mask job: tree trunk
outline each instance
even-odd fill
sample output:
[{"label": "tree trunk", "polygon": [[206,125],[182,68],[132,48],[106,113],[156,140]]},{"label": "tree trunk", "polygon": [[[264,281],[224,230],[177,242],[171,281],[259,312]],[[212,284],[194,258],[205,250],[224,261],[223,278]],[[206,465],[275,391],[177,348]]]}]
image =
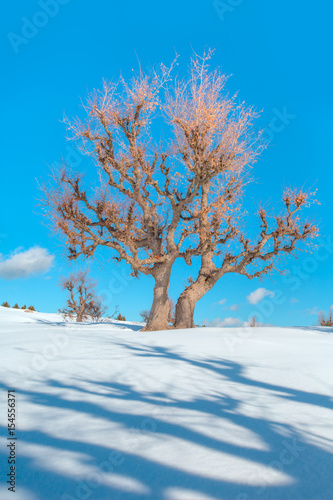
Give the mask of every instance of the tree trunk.
[{"label": "tree trunk", "polygon": [[[210,262],[208,262],[207,267],[202,267],[199,273],[197,280],[184,290],[177,301],[176,307],[174,327],[178,329],[185,328],[194,328],[195,326],[193,317],[196,304],[214,285],[218,278],[218,273],[210,277],[208,273]],[[207,256],[203,256],[201,260],[205,263]],[[207,280],[207,274],[209,277]]]},{"label": "tree trunk", "polygon": [[167,320],[170,308],[169,302],[168,291],[172,265],[169,262],[168,265],[160,268],[156,270],[156,274],[153,275],[155,281],[153,302],[148,321],[142,331],[151,331],[166,330],[171,328]]},{"label": "tree trunk", "polygon": [[185,328],[194,328],[195,326],[193,318],[195,306],[197,301],[193,293],[189,293],[187,288],[185,289],[180,296],[176,304],[175,317],[174,327],[178,329]]},{"label": "tree trunk", "polygon": [[78,322],[82,322],[83,320],[83,315],[80,311],[77,315],[77,317],[76,321]]},{"label": "tree trunk", "polygon": [[[211,251],[205,251],[201,256],[201,268],[197,279],[183,291],[178,300],[176,306],[174,327],[178,329],[185,328],[194,328],[195,326],[193,317],[196,303],[211,287],[207,282],[207,278],[214,266],[212,262],[213,254]],[[205,213],[208,204],[209,184],[207,183],[202,185],[201,207],[201,212]],[[208,220],[202,217],[200,226],[203,236],[208,230]],[[200,235],[200,243],[202,237]]]},{"label": "tree trunk", "polygon": [[75,321],[79,322],[82,322],[83,320],[83,308],[82,306],[78,308],[77,315],[77,320]]}]

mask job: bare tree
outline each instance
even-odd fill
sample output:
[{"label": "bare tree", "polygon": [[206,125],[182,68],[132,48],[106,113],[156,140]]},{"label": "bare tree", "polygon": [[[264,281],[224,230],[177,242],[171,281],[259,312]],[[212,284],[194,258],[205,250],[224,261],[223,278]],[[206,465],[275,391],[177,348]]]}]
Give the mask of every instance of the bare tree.
[{"label": "bare tree", "polygon": [[255,314],[254,316],[252,316],[249,320],[249,326],[252,327],[256,327],[258,326],[257,317]]},{"label": "bare tree", "polygon": [[65,308],[58,310],[65,318],[76,319],[77,322],[81,322],[86,320],[89,318],[96,321],[100,319],[105,312],[105,308],[103,306],[100,298],[96,294],[95,290],[96,286],[96,282],[92,281],[88,276],[88,271],[69,274],[68,278],[62,278],[59,284],[62,289],[69,292],[69,297]]},{"label": "bare tree", "polygon": [[[113,257],[118,261],[124,260],[131,265],[133,276],[150,275],[154,280],[154,297],[145,330],[158,330],[170,328],[170,307],[168,291],[172,266],[177,258],[182,258],[190,266],[192,257],[201,256],[201,266],[198,277],[181,295],[176,306],[175,327],[193,327],[193,313],[196,302],[228,271],[255,277],[267,272],[272,266],[252,275],[247,269],[256,260],[267,263],[279,253],[293,251],[297,241],[314,234],[315,230],[308,224],[300,234],[293,211],[284,219],[276,218],[277,228],[269,233],[266,213],[261,211],[262,231],[258,243],[252,245],[239,228],[237,221],[241,214],[239,202],[242,190],[247,181],[247,173],[263,149],[260,132],[256,133],[253,127],[257,114],[252,108],[236,101],[236,96],[229,96],[225,88],[227,78],[218,70],[210,71],[208,65],[209,53],[201,57],[193,55],[187,77],[171,79],[172,64],[169,69],[162,65],[159,71],[147,76],[141,72],[126,83],[122,77],[117,83],[104,84],[103,89],[92,93],[85,107],[87,119],[67,121],[72,139],[77,140],[83,152],[92,158],[97,168],[97,184],[94,190],[86,186],[82,175],[68,170],[66,166],[54,173],[54,185],[44,187],[45,202],[55,226],[65,237],[70,259],[93,256],[98,247],[106,247],[113,250]],[[153,142],[153,131],[158,130],[163,121],[163,140]],[[241,247],[238,252],[230,253],[227,246],[237,240]],[[277,246],[265,253],[264,247],[269,240]],[[303,199],[297,209],[306,203]]]},{"label": "bare tree", "polygon": [[318,315],[318,325],[323,326],[333,326],[333,306],[331,306],[329,312],[328,316],[326,318],[326,315],[324,311],[321,311]]},{"label": "bare tree", "polygon": [[[108,247],[115,251],[114,259],[127,261],[131,265],[133,275],[151,275],[155,282],[153,303],[145,330],[167,329],[170,310],[168,291],[171,269],[176,259],[181,256],[188,262],[200,249],[191,250],[191,241],[196,238],[195,224],[186,217],[187,207],[198,202],[203,185],[221,182],[220,176],[236,178],[245,167],[254,163],[261,148],[257,137],[251,132],[256,113],[242,103],[237,105],[234,97],[229,97],[225,90],[226,77],[218,70],[210,73],[207,65],[210,53],[202,58],[194,56],[191,62],[188,79],[175,79],[171,84],[170,75],[171,69],[161,65],[161,72],[150,75],[139,74],[128,83],[121,78],[116,84],[104,84],[102,91],[94,91],[85,107],[88,117],[85,121],[76,120],[68,124],[73,139],[80,140],[82,151],[93,158],[98,168],[98,186],[93,194],[84,187],[82,175],[69,172],[65,165],[60,172],[54,172],[55,184],[44,188],[46,204],[57,229],[65,235],[70,259],[75,259],[81,255],[88,257],[93,255],[98,247]],[[156,145],[151,137],[153,119],[162,117],[166,125],[164,141]]]}]

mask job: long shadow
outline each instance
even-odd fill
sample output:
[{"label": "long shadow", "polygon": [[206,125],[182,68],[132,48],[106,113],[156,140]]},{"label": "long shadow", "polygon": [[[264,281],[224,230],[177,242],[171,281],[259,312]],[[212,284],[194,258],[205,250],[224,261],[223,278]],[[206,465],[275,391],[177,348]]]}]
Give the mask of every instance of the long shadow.
[{"label": "long shadow", "polygon": [[142,330],[143,326],[142,325],[130,324],[124,323],[124,324],[112,322],[111,321],[107,322],[108,321],[102,322],[104,321],[100,322],[94,323],[94,325],[111,325],[117,327],[119,327],[119,329],[129,329],[133,331],[138,331]]},{"label": "long shadow", "polygon": [[312,332],[316,332],[328,334],[333,333],[333,327],[314,326],[293,326],[295,327],[290,327],[290,329],[303,330]]},{"label": "long shadow", "polygon": [[53,326],[57,327],[62,326],[74,325],[77,323],[72,323],[60,320],[59,318],[59,321],[54,321],[39,318],[35,319],[35,323],[39,324],[43,324],[49,326]]},{"label": "long shadow", "polygon": [[157,346],[150,346],[140,347],[118,342],[117,344],[131,351],[138,356],[142,357],[154,357],[170,359],[177,361],[181,361],[196,367],[212,371],[222,376],[240,384],[261,388],[277,392],[279,397],[292,400],[300,403],[309,404],[326,408],[333,409],[333,397],[291,388],[257,380],[251,379],[245,376],[242,365],[228,360],[214,359],[197,360],[186,357],[180,354],[176,353],[165,347]]},{"label": "long shadow", "polygon": [[[44,392],[25,389],[19,390],[17,394],[37,407],[70,410],[79,426],[80,433],[70,439],[56,437],[38,429],[38,421],[28,430],[24,430],[24,414],[20,413],[23,429],[18,431],[19,442],[41,447],[40,460],[23,449],[18,458],[18,472],[20,484],[34,499],[69,500],[87,498],[94,500],[167,500],[171,488],[192,491],[204,497],[245,500],[253,498],[264,499],[332,499],[333,481],[330,475],[333,465],[333,458],[330,452],[311,443],[288,423],[278,423],[273,419],[243,414],[241,400],[221,393],[212,400],[203,396],[187,400],[178,399],[165,392],[148,392],[135,389],[132,385],[106,379],[100,382],[87,379],[75,381],[71,384],[52,379],[43,382]],[[157,436],[163,444],[168,438],[177,438],[207,450],[207,461],[210,450],[234,458],[246,460],[259,467],[264,465],[268,466],[267,476],[260,473],[252,485],[230,480],[215,479],[203,474],[194,474],[184,469],[181,454],[177,463],[166,465],[162,456],[159,461],[145,458],[142,452],[146,436]],[[331,398],[249,379],[245,376],[243,366],[239,363],[218,359],[193,360],[161,347],[146,348],[124,345],[138,355],[159,357],[191,364],[201,369],[211,370],[221,377],[221,385],[235,382],[242,386],[250,385],[276,391],[278,397],[286,397],[297,402],[314,404],[327,408]],[[252,448],[247,444],[234,444],[223,435],[206,434],[188,425],[173,422],[164,416],[164,411],[173,409],[200,412],[212,417],[219,418],[253,432],[264,445],[259,448]],[[141,432],[142,444],[138,447],[129,445],[126,450],[113,448],[113,435],[104,435],[104,445],[94,444],[88,427],[84,436],[79,418],[88,416],[94,418],[94,429],[99,420],[102,426],[106,420],[120,425],[129,431],[135,429]],[[93,484],[88,476],[76,477],[69,468],[67,475],[43,459],[43,448],[48,447],[56,457],[61,452],[79,453],[77,459],[84,468],[88,466],[98,474],[100,485]],[[145,414],[136,414],[115,410],[120,407],[110,404],[114,399],[149,404]],[[269,470],[282,471],[291,479],[289,484],[271,485]],[[112,485],[100,482],[108,477],[134,481],[138,489],[131,490],[121,486],[121,481]],[[2,449],[0,453],[0,465],[2,472],[7,473],[7,456]],[[63,398],[69,391],[75,391],[75,400]],[[142,431],[142,422],[149,420],[151,424],[149,428]],[[150,408],[162,409],[157,416]],[[206,461],[205,454],[201,453],[200,460]],[[0,382],[0,388],[6,391],[7,387]],[[105,471],[105,463],[108,467],[108,476]],[[240,469],[239,476],[245,479]]]},{"label": "long shadow", "polygon": [[39,318],[34,321],[39,324],[44,324],[48,326],[62,327],[67,326],[73,326],[78,327],[82,326],[86,327],[90,327],[92,328],[99,325],[111,325],[115,327],[119,328],[119,330],[126,330],[128,329],[134,331],[140,331],[143,327],[142,325],[128,324],[122,324],[109,321],[90,322],[88,323],[82,322],[82,323],[62,321],[53,321]]},{"label": "long shadow", "polygon": [[[80,496],[82,492],[91,491],[90,499],[157,499],[167,498],[165,494],[168,488],[178,488],[195,491],[213,498],[266,498],[277,499],[299,498],[312,499],[317,498],[330,499],[327,474],[333,463],[332,459],[327,452],[307,443],[293,431],[292,426],[284,425],[282,435],[267,420],[237,415],[229,416],[232,421],[258,432],[269,446],[269,450],[255,450],[240,446],[228,445],[222,441],[208,438],[183,426],[168,424],[158,419],[154,431],[164,435],[178,436],[188,441],[221,451],[228,454],[263,464],[270,464],[272,469],[283,470],[283,465],[278,459],[285,431],[289,430],[288,443],[297,440],[296,452],[297,456],[293,461],[293,455],[289,453],[285,472],[295,480],[291,486],[245,486],[234,482],[214,479],[182,470],[181,456],[178,463],[173,466],[150,460],[140,455],[138,448],[135,452],[113,449],[112,444],[112,435],[105,437],[105,446],[82,441],[81,437],[70,439],[57,438],[38,430],[18,431],[19,441],[52,449],[56,452],[63,451],[83,454],[80,463],[84,466],[89,466],[99,473],[99,479],[105,478],[105,470],[135,481],[141,487],[142,493],[126,491],[121,488],[100,485],[91,487],[89,476],[79,478],[75,481],[66,475],[55,471],[43,459],[43,451],[40,455],[41,461],[23,454],[19,457],[18,468],[20,475],[20,484],[27,490],[31,489],[41,499],[60,499],[85,498]],[[80,413],[93,415],[96,419],[106,417],[113,421],[117,421],[130,428],[137,428],[144,417],[107,411],[95,404],[62,400],[56,396],[25,391],[25,396],[30,394],[32,402],[50,407],[71,409]],[[307,476],[299,476],[299,466],[294,464],[301,459]],[[318,491],[318,480],[325,481],[326,487]],[[258,477],[264,485],[268,477]],[[3,456],[0,464],[6,463]],[[326,462],[327,470],[322,469]],[[110,471],[110,462],[114,471]],[[116,456],[116,461],[109,457]]]}]

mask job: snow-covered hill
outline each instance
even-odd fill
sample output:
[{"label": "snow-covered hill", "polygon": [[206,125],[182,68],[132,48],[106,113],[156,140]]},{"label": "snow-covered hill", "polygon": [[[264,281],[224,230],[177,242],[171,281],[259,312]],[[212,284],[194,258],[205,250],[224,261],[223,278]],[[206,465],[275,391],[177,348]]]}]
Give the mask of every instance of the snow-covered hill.
[{"label": "snow-covered hill", "polygon": [[[333,493],[333,328],[197,328],[193,330],[141,333],[135,323],[87,324],[64,323],[58,314],[28,313],[0,307],[1,397],[0,498],[20,500],[125,499],[129,500],[188,499],[333,499]],[[8,471],[7,392],[15,388],[17,402],[16,493],[8,492],[7,475]]]}]

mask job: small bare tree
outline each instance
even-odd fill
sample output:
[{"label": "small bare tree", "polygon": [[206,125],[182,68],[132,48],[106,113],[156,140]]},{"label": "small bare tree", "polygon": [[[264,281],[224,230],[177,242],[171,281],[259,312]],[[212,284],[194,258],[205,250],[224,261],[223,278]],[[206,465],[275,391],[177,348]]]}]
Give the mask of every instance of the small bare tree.
[{"label": "small bare tree", "polygon": [[92,281],[88,276],[88,271],[69,274],[68,278],[62,278],[59,284],[62,289],[69,292],[69,297],[65,308],[58,310],[65,318],[74,319],[75,317],[77,322],[81,322],[90,318],[96,321],[102,317],[105,311],[100,298],[96,296],[95,287],[96,289],[96,282]]},{"label": "small bare tree", "polygon": [[318,325],[323,326],[333,326],[333,306],[331,306],[327,317],[324,311],[321,311],[318,315]]},{"label": "small bare tree", "polygon": [[252,316],[249,320],[249,326],[252,327],[256,327],[258,326],[257,317],[255,314],[254,316]]}]

